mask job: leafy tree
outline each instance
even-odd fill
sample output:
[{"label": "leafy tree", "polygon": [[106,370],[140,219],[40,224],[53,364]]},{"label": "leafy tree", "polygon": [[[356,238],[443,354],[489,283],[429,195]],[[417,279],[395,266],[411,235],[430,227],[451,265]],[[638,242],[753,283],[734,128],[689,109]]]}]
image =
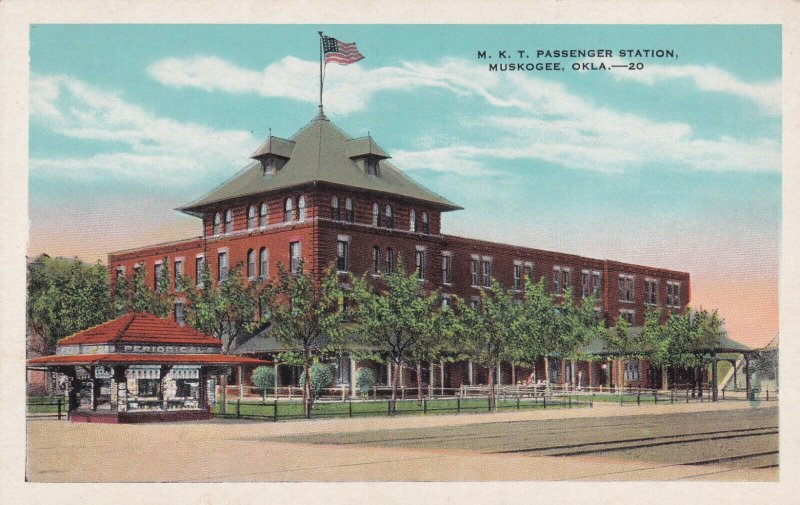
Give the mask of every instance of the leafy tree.
[{"label": "leafy tree", "polygon": [[520,316],[520,309],[514,302],[512,294],[502,288],[497,281],[493,280],[491,288],[482,290],[480,307],[473,308],[460,299],[456,300],[460,321],[459,332],[473,360],[487,368],[488,372],[488,393],[491,410],[496,411],[496,404],[494,370],[500,363],[513,356],[514,330],[516,326],[516,321]]},{"label": "leafy tree", "polygon": [[576,363],[578,358],[584,358],[581,352],[581,348],[588,344],[593,337],[605,335],[605,329],[602,322],[594,312],[595,296],[590,296],[577,303],[572,295],[572,291],[569,289],[565,292],[563,301],[556,311],[560,329],[560,337],[557,341],[557,348],[560,356],[571,360],[572,380],[572,388],[576,386]]},{"label": "leafy tree", "polygon": [[155,293],[149,287],[146,282],[146,274],[144,266],[135,270],[131,295],[131,302],[130,307],[135,312],[146,312],[151,313],[155,304]]},{"label": "leafy tree", "polygon": [[415,273],[407,275],[401,259],[396,271],[385,275],[383,279],[384,289],[379,291],[366,274],[354,280],[352,294],[355,304],[354,316],[357,322],[359,346],[371,349],[379,349],[385,351],[388,361],[387,365],[394,369],[392,375],[390,411],[395,412],[399,377],[403,365],[413,356],[419,345],[427,345],[436,327],[437,309],[439,297],[438,292],[424,293]]},{"label": "leafy tree", "polygon": [[376,379],[375,374],[373,370],[369,368],[359,368],[356,373],[356,385],[360,392],[364,395],[368,395],[370,390],[376,383]]},{"label": "leafy tree", "polygon": [[27,314],[28,322],[34,332],[41,336],[41,343],[29,341],[28,345],[31,350],[44,354],[54,353],[58,340],[90,327],[103,323],[112,318],[108,271],[106,267],[98,263],[92,265],[84,263],[77,259],[52,258],[43,253],[28,268],[28,287]]},{"label": "leafy tree", "polygon": [[[187,299],[186,312],[187,320],[191,326],[201,332],[219,339],[223,344],[223,353],[229,354],[235,343],[258,328],[259,323],[256,319],[259,293],[262,288],[259,283],[248,283],[244,277],[241,264],[237,264],[230,270],[226,279],[219,285],[215,283],[207,264],[201,273],[201,286],[197,286],[189,277],[182,277],[181,287]],[[223,413],[227,408],[227,373],[221,375],[220,383],[222,392],[221,399]]]},{"label": "leafy tree", "polygon": [[515,359],[522,362],[535,363],[539,356],[543,356],[544,362],[546,385],[548,392],[550,387],[550,357],[559,353],[563,347],[561,340],[564,332],[563,321],[558,311],[555,297],[547,293],[544,278],[535,283],[527,277],[525,288],[525,297],[520,308],[521,317],[514,323],[514,341],[512,353]]},{"label": "leafy tree", "polygon": [[[263,295],[270,305],[271,334],[283,345],[297,351],[304,374],[308,377],[312,364],[328,353],[335,352],[344,346],[345,333],[344,322],[344,309],[341,302],[342,292],[339,278],[332,266],[327,269],[321,280],[317,282],[304,271],[304,264],[300,263],[297,273],[288,272],[283,265],[279,265],[279,274],[277,284],[268,288]],[[303,388],[304,416],[309,417],[314,402],[309,380]]]},{"label": "leafy tree", "polygon": [[[312,395],[315,400],[319,398],[321,391],[330,387],[333,383],[333,374],[330,367],[322,363],[316,362],[309,368],[311,379],[310,390]],[[301,374],[300,383],[303,388],[306,389],[306,370]]]},{"label": "leafy tree", "polygon": [[263,398],[265,401],[268,394],[275,388],[276,380],[276,376],[274,367],[268,366],[260,366],[253,371],[252,378],[252,382],[256,388],[261,389]]}]

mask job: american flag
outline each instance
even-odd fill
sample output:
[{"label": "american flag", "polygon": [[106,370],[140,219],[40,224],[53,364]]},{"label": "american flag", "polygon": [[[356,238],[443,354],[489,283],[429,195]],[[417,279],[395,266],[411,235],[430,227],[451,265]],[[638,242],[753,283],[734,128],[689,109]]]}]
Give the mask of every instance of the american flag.
[{"label": "american flag", "polygon": [[336,63],[342,65],[349,65],[365,58],[358,50],[355,43],[344,43],[332,37],[323,36],[323,48],[325,63]]}]

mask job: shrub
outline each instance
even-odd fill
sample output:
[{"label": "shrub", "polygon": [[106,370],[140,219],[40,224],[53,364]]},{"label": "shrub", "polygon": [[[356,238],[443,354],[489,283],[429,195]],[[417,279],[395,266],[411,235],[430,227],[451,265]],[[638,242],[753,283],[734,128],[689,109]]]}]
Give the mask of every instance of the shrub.
[{"label": "shrub", "polygon": [[375,374],[373,370],[369,368],[358,368],[356,375],[356,385],[360,392],[364,395],[368,395],[369,391],[376,383],[376,379]]},{"label": "shrub", "polygon": [[[322,390],[331,386],[333,382],[333,374],[329,366],[319,363],[314,363],[311,367],[311,374],[312,378],[311,385],[311,392],[314,399],[318,398],[320,393]],[[300,381],[300,385],[304,387],[306,378],[305,371],[301,374]]]},{"label": "shrub", "polygon": [[252,377],[252,381],[255,387],[261,390],[264,399],[266,400],[266,396],[274,389],[276,376],[274,367],[266,366],[260,366],[254,370]]}]

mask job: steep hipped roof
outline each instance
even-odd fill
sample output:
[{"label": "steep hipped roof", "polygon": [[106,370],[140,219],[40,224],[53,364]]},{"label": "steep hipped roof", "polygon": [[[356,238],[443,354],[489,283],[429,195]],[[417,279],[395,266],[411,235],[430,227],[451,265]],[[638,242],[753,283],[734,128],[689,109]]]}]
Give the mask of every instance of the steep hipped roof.
[{"label": "steep hipped roof", "polygon": [[87,329],[62,339],[58,342],[58,346],[64,346],[84,344],[105,344],[124,343],[186,345],[221,346],[221,340],[201,333],[187,326],[182,326],[170,320],[161,319],[151,314],[132,312],[110,321]]},{"label": "steep hipped roof", "polygon": [[325,115],[321,113],[291,138],[292,145],[285,141],[281,143],[266,141],[257,152],[279,150],[285,154],[291,148],[289,161],[273,175],[264,175],[260,163],[256,162],[249,165],[238,174],[204,196],[177,209],[187,213],[195,213],[205,206],[235,198],[312,183],[320,182],[397,195],[431,203],[444,210],[454,210],[462,208],[425,188],[404,174],[385,159],[381,160],[380,176],[369,175],[351,157],[355,151],[366,151],[358,154],[372,154],[382,158],[388,155],[369,138],[354,140],[329,121]]}]

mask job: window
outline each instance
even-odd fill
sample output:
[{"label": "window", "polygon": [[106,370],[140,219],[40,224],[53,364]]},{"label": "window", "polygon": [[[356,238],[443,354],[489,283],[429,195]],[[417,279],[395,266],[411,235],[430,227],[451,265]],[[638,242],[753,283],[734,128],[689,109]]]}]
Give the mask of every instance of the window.
[{"label": "window", "polygon": [[425,279],[425,250],[416,250],[416,267],[417,277],[420,281]]},{"label": "window", "polygon": [[255,278],[256,274],[256,261],[255,252],[253,249],[249,249],[247,253],[247,275],[249,279]]},{"label": "window", "polygon": [[619,301],[629,302],[633,302],[634,290],[633,291],[634,284],[634,276],[621,274],[619,277]]},{"label": "window", "polygon": [[292,198],[288,198],[285,200],[284,211],[284,222],[290,222],[294,219],[293,212],[293,202]]},{"label": "window", "polygon": [[522,265],[519,263],[515,263],[513,266],[513,290],[521,290],[523,285],[522,276]]},{"label": "window", "polygon": [[333,196],[331,200],[331,219],[339,221],[341,217],[338,196]]},{"label": "window", "polygon": [[213,234],[218,236],[221,232],[221,216],[220,212],[216,212],[214,216],[213,230]]},{"label": "window", "polygon": [[620,312],[620,316],[618,316],[622,319],[624,319],[631,325],[635,324],[634,323],[634,317],[635,313],[633,310],[625,309],[621,309]]},{"label": "window", "polygon": [[120,266],[116,268],[116,274],[115,279],[118,281],[126,276],[125,275],[125,268],[124,266]]},{"label": "window", "polygon": [[290,242],[290,265],[292,273],[297,273],[299,272],[302,260],[301,257],[301,246],[300,242]]},{"label": "window", "polygon": [[203,273],[205,266],[205,256],[197,256],[196,259],[195,269],[196,277],[196,284],[199,288],[203,286]]},{"label": "window", "polygon": [[490,260],[484,259],[482,262],[482,274],[483,274],[482,278],[484,287],[491,287],[492,265]]},{"label": "window", "polygon": [[430,231],[429,227],[429,223],[428,212],[426,211],[422,211],[421,215],[422,225],[422,232],[427,234]]},{"label": "window", "polygon": [[476,257],[471,260],[471,287],[479,287],[479,261]]},{"label": "window", "polygon": [[645,304],[652,305],[658,305],[658,281],[655,279],[645,278]]},{"label": "window", "polygon": [[305,221],[306,215],[306,199],[304,195],[300,195],[298,202],[298,207],[299,215],[298,220],[301,222]]},{"label": "window", "polygon": [[186,323],[185,316],[185,305],[183,301],[177,301],[174,305],[174,318],[177,324],[182,326]]},{"label": "window", "polygon": [[532,282],[532,264],[530,263],[525,263],[523,271],[524,273],[524,278],[526,283],[528,282]]},{"label": "window", "polygon": [[181,283],[183,275],[183,260],[174,260],[174,283],[176,291],[181,291]]},{"label": "window", "polygon": [[225,233],[231,233],[233,230],[233,213],[232,209],[228,209],[225,214]]},{"label": "window", "polygon": [[390,229],[394,227],[393,212],[393,208],[391,205],[387,205],[385,210],[386,220],[386,227]]},{"label": "window", "polygon": [[590,281],[591,279],[589,271],[583,270],[581,273],[581,293],[583,298],[588,297],[590,292]]},{"label": "window", "polygon": [[443,254],[442,260],[442,264],[443,284],[452,284],[452,256],[449,254]]},{"label": "window", "polygon": [[380,226],[380,213],[379,206],[377,203],[373,203],[372,210],[372,226],[376,227]]},{"label": "window", "polygon": [[265,322],[269,320],[271,313],[269,306],[264,298],[259,298],[259,317],[260,321]]},{"label": "window", "polygon": [[250,205],[248,209],[248,217],[247,224],[248,230],[252,230],[256,225],[256,209],[254,205]]},{"label": "window", "polygon": [[570,288],[571,284],[571,269],[564,267],[555,267],[554,272],[554,292],[559,295],[563,294]]},{"label": "window", "polygon": [[228,253],[224,251],[218,253],[218,278],[219,282],[223,282],[227,278],[228,272]]},{"label": "window", "polygon": [[139,398],[146,397],[155,397],[159,396],[161,387],[161,379],[137,379],[137,395]]},{"label": "window", "polygon": [[198,379],[176,379],[175,381],[176,391],[175,396],[181,398],[198,398]]},{"label": "window", "polygon": [[345,217],[347,222],[354,223],[354,210],[353,203],[351,198],[347,197],[345,200]]},{"label": "window", "polygon": [[373,253],[372,257],[373,263],[372,269],[374,274],[380,274],[381,264],[381,251],[379,246],[373,246]]},{"label": "window", "polygon": [[472,297],[470,301],[470,307],[474,310],[479,310],[480,308],[480,298],[478,297]]},{"label": "window", "polygon": [[450,308],[451,304],[451,300],[449,295],[442,295],[441,304],[442,309],[446,309]]},{"label": "window", "polygon": [[368,175],[372,175],[379,176],[379,162],[377,158],[367,157],[365,160],[366,170]]},{"label": "window", "polygon": [[259,276],[263,279],[268,278],[268,252],[266,248],[262,247],[259,252]]},{"label": "window", "polygon": [[594,296],[599,297],[601,290],[601,276],[600,272],[594,271],[592,274],[592,282],[593,292],[592,292]]},{"label": "window", "polygon": [[160,286],[162,279],[164,268],[163,263],[156,263],[154,266],[154,287],[156,291],[160,291]]},{"label": "window", "polygon": [[409,215],[409,231],[414,232],[416,232],[416,227],[417,229],[416,222],[416,214],[415,210],[411,209]]},{"label": "window", "polygon": [[667,281],[667,306],[672,307],[679,308],[682,306],[681,299],[681,286],[680,282],[672,281]]},{"label": "window", "polygon": [[348,253],[349,245],[348,241],[344,240],[339,240],[337,246],[337,271],[344,272],[348,271]]},{"label": "window", "polygon": [[390,274],[394,273],[395,269],[395,259],[394,252],[393,248],[387,248],[386,259],[386,274]]},{"label": "window", "polygon": [[641,368],[639,360],[629,360],[625,362],[624,371],[624,377],[626,381],[639,381],[641,378]]},{"label": "window", "polygon": [[261,204],[260,209],[260,227],[264,228],[265,227],[267,226],[268,222],[268,206],[265,202]]}]

